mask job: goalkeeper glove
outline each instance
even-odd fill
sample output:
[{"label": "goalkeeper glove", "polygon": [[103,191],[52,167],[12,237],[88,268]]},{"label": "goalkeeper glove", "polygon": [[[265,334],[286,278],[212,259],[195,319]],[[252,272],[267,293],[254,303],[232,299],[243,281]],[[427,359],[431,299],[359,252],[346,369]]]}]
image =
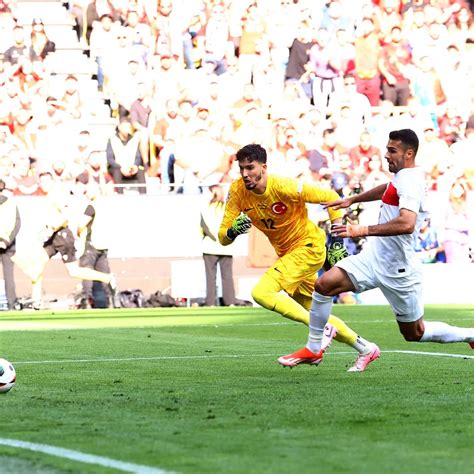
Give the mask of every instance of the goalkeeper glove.
[{"label": "goalkeeper glove", "polygon": [[331,236],[327,248],[327,255],[326,260],[330,267],[333,267],[336,263],[349,255],[347,250],[345,247],[343,239],[339,237]]},{"label": "goalkeeper glove", "polygon": [[230,240],[234,240],[237,236],[249,232],[252,224],[251,220],[246,214],[242,213],[235,218],[231,226],[227,232],[227,236]]}]

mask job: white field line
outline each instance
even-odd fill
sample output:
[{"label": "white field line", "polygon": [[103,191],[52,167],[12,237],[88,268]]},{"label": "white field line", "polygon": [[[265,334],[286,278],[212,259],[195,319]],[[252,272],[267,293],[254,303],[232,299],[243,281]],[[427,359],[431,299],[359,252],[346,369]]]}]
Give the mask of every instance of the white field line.
[{"label": "white field line", "polygon": [[[101,329],[127,329],[182,328],[192,327],[199,328],[218,328],[233,327],[284,326],[297,325],[300,323],[294,322],[254,323],[227,323],[215,324],[211,323],[205,324],[155,324],[152,319],[149,324],[123,324],[111,325],[107,323],[103,326],[98,325],[84,326],[75,326],[73,322],[70,325],[62,323],[56,323],[52,321],[6,321],[2,322],[0,319],[0,332],[13,331],[18,332],[22,332],[52,330],[73,330],[75,331]],[[381,320],[345,319],[346,324],[355,324],[359,323],[370,324],[378,324],[382,323],[395,324],[396,320],[385,319]],[[472,321],[472,318],[455,318],[448,321]]]},{"label": "white field line", "polygon": [[16,448],[29,450],[79,462],[84,463],[101,466],[135,474],[169,474],[170,471],[166,471],[152,467],[114,460],[106,457],[88,454],[77,451],[48,445],[23,441],[5,438],[0,438],[0,445]]},{"label": "white field line", "polygon": [[[90,363],[113,362],[146,361],[186,360],[221,359],[236,359],[252,357],[277,357],[282,354],[268,353],[263,353],[259,354],[229,354],[213,355],[191,356],[165,356],[143,357],[113,358],[87,359],[70,359],[54,360],[32,361],[18,361],[12,363],[15,365],[57,364],[70,363]],[[453,354],[449,353],[431,352],[403,350],[384,350],[382,354],[392,353],[413,355],[417,355],[437,357],[446,357],[466,359],[474,359],[474,355]],[[328,353],[329,356],[338,355],[354,355],[354,351],[338,351]]]}]

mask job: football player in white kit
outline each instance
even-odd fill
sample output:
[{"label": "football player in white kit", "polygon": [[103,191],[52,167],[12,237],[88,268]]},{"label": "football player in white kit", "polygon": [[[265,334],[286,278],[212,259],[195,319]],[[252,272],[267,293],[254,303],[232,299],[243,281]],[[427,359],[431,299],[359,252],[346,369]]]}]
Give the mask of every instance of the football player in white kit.
[{"label": "football player in white kit", "polygon": [[[409,129],[390,132],[385,156],[390,172],[394,173],[391,183],[381,185],[360,194],[325,204],[333,209],[347,208],[356,203],[382,200],[378,224],[366,226],[350,224],[332,225],[332,233],[340,237],[373,237],[360,253],[343,259],[316,280],[310,314],[309,335],[306,347],[292,354],[280,357],[277,361],[285,366],[293,366],[322,358],[321,343],[324,328],[331,310],[333,298],[338,293],[352,291],[357,293],[378,287],[387,299],[395,315],[401,333],[407,341],[448,343],[468,342],[474,350],[474,329],[450,326],[444,322],[423,321],[422,273],[419,261],[415,255],[415,242],[427,209],[427,200],[423,170],[414,164],[419,142],[416,133]],[[360,372],[381,354],[379,350],[359,358],[356,364]]]}]

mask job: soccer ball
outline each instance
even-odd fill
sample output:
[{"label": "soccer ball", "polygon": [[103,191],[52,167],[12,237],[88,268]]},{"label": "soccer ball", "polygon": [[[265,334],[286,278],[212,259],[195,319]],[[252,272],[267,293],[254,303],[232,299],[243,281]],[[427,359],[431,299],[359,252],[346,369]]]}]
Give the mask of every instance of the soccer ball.
[{"label": "soccer ball", "polygon": [[16,373],[14,368],[12,364],[6,360],[0,358],[0,393],[5,393],[9,391],[15,384],[16,378]]}]

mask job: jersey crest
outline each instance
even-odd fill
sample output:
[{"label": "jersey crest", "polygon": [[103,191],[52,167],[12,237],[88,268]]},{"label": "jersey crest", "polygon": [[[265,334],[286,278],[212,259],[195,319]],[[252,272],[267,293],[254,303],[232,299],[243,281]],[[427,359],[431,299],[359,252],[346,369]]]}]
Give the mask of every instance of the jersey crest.
[{"label": "jersey crest", "polygon": [[288,208],[287,207],[284,203],[280,202],[277,202],[272,204],[271,209],[272,212],[277,215],[281,215],[285,214]]},{"label": "jersey crest", "polygon": [[399,197],[397,191],[397,189],[392,185],[394,184],[390,183],[384,193],[382,197],[382,202],[385,204],[399,207]]}]

